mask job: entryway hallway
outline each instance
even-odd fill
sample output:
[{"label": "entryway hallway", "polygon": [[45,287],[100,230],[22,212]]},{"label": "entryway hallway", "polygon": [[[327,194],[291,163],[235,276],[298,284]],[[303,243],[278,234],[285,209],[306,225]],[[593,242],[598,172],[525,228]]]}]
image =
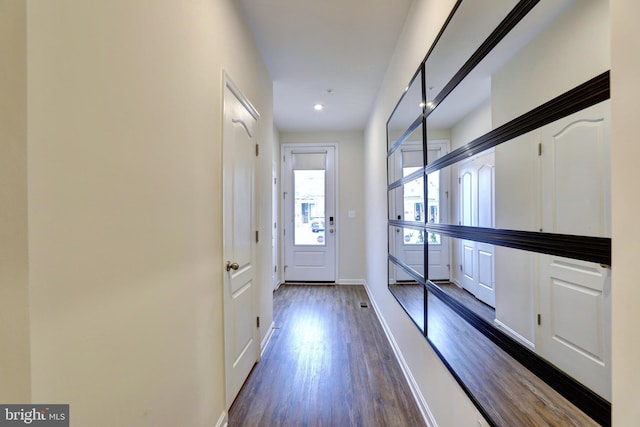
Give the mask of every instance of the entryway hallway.
[{"label": "entryway hallway", "polygon": [[229,427],[316,426],[372,426],[417,427],[425,424],[388,341],[373,309],[363,286],[282,285],[274,294],[274,313],[275,329],[272,339],[261,360],[254,368],[229,412]]}]

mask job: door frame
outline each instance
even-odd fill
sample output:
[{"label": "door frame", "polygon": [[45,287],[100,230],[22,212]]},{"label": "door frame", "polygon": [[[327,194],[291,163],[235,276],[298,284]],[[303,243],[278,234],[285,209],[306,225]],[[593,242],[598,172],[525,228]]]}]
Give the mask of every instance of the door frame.
[{"label": "door frame", "polygon": [[287,243],[284,234],[286,227],[286,205],[284,201],[285,185],[286,180],[285,175],[287,172],[284,159],[286,148],[316,148],[320,149],[329,147],[333,147],[334,155],[334,215],[336,218],[335,234],[334,261],[335,269],[333,281],[337,284],[339,277],[339,245],[341,219],[339,205],[340,196],[339,191],[340,186],[339,169],[339,144],[335,142],[311,142],[307,143],[301,142],[293,142],[291,143],[282,143],[280,146],[280,192],[278,196],[280,212],[279,224],[281,224],[278,239],[283,244],[280,244],[281,274],[280,276],[282,284],[286,282],[286,274],[284,267],[286,264],[286,247]]},{"label": "door frame", "polygon": [[[221,144],[222,160],[222,224],[223,230],[221,268],[223,291],[223,322],[224,342],[225,406],[228,411],[236,396],[229,397],[229,380],[227,346],[230,339],[230,310],[227,303],[230,286],[231,275],[226,271],[225,263],[228,258],[228,248],[224,231],[227,220],[225,212],[225,177],[228,164],[225,159],[228,154],[225,149],[225,115],[227,106],[226,89],[242,104],[256,121],[256,129],[258,128],[260,115],[253,105],[244,95],[225,71],[223,71],[222,106]],[[256,181],[257,162],[253,163],[253,184],[251,218],[251,227],[257,230],[256,215]],[[256,292],[257,286],[258,272],[256,267],[255,285],[251,288],[251,296],[252,304],[249,308],[251,318],[256,318],[258,314],[258,296]],[[258,327],[252,329],[252,336],[256,345],[255,364],[260,360],[260,332]],[[257,242],[251,238],[251,257],[255,263],[257,260]]]}]

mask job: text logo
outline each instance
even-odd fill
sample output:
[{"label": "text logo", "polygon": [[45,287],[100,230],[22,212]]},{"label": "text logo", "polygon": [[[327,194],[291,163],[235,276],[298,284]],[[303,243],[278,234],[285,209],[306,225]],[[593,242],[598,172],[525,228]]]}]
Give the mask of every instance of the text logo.
[{"label": "text logo", "polygon": [[0,427],[30,426],[47,427],[69,427],[69,404],[33,405],[26,404],[24,405],[15,404],[7,405],[0,404]]}]

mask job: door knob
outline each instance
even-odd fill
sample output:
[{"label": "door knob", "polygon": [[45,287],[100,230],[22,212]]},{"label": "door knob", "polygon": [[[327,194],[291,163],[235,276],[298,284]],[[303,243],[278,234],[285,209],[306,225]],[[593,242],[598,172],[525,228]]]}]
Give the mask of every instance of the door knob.
[{"label": "door knob", "polygon": [[230,270],[234,270],[234,271],[239,269],[239,264],[235,262],[233,263],[230,262],[232,261],[227,261],[226,267],[226,271],[229,272]]}]

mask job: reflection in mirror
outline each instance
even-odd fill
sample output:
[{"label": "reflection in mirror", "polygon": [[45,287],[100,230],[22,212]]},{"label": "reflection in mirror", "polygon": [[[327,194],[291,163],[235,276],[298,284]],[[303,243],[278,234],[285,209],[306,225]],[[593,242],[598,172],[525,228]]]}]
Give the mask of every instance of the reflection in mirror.
[{"label": "reflection in mirror", "polygon": [[536,353],[606,399],[611,399],[611,356],[610,352],[611,332],[611,270],[597,264],[459,239],[452,239],[454,265],[459,265],[460,269],[454,269],[450,282],[438,282],[439,288],[473,312],[487,323],[496,327],[518,342]]},{"label": "reflection in mirror", "polygon": [[[467,0],[461,3],[438,42],[427,59],[425,65],[427,108],[433,106],[428,103],[434,100],[453,76],[465,63],[486,38],[490,35],[496,26],[504,19],[517,3],[517,0],[489,0],[480,2]],[[477,101],[470,99],[470,103],[477,103]],[[469,94],[472,98],[474,93]]]},{"label": "reflection in mirror", "polygon": [[389,289],[408,314],[419,329],[424,332],[425,311],[424,298],[425,293],[424,286],[409,277],[404,269],[390,261],[389,264]]},{"label": "reflection in mirror", "polygon": [[[429,204],[435,196],[439,196],[439,215],[429,222],[458,225],[588,236],[611,237],[610,217],[611,181],[610,160],[610,101],[604,101],[490,149],[428,175]],[[432,174],[442,174],[439,180],[440,186],[448,184],[451,189],[447,200],[444,193],[432,191]],[[448,201],[449,216],[444,214],[443,200]]]},{"label": "reflection in mirror", "polygon": [[[540,2],[427,117],[427,134],[444,131],[450,132],[452,149],[459,148],[491,130],[496,128],[609,69],[608,0],[559,0]],[[426,62],[427,99],[431,98],[429,87],[434,87],[440,78],[437,72],[429,72],[430,67],[437,68],[439,63],[449,64],[449,57],[444,50],[441,56],[435,56],[435,50]],[[460,25],[456,26],[458,14],[468,9],[485,9],[474,2],[463,2],[443,36],[449,34],[449,30],[466,34],[467,29]]]},{"label": "reflection in mirror", "polygon": [[[424,158],[423,157],[423,149],[422,136],[423,127],[421,123],[408,137],[388,158],[388,185],[396,181],[405,177],[423,167]],[[396,133],[390,130],[391,137],[399,137],[402,132]]]},{"label": "reflection in mirror", "polygon": [[[421,177],[408,182],[401,186],[389,191],[389,198],[388,202],[389,210],[389,219],[424,223],[425,206],[424,201],[424,179],[422,175]],[[415,241],[412,243],[423,243],[424,239],[421,242]],[[407,170],[407,174],[412,173]]]},{"label": "reflection in mirror", "polygon": [[[390,150],[407,129],[422,115],[424,106],[422,92],[422,73],[420,68],[407,87],[400,101],[391,116],[387,124],[388,136],[388,150]],[[417,140],[422,141],[422,134],[420,133]]]},{"label": "reflection in mirror", "polygon": [[473,326],[463,319],[444,302],[428,290],[427,334],[429,340],[447,362],[455,374],[477,400],[494,424],[500,426],[541,425],[565,425],[594,426],[599,425],[591,419],[493,343]]},{"label": "reflection in mirror", "polygon": [[405,266],[412,270],[408,272],[404,269],[400,268],[391,275],[396,281],[411,281],[415,280],[417,276],[424,279],[424,230],[418,227],[405,227],[389,226],[389,253]]},{"label": "reflection in mirror", "polygon": [[[611,268],[593,263],[498,246],[501,241],[466,233],[464,238],[483,239],[493,243],[453,238],[443,233],[469,232],[466,227],[497,228],[496,235],[512,230],[527,244],[536,241],[535,251],[550,252],[557,234],[611,238],[609,100],[573,113],[578,108],[559,113],[534,115],[529,127],[513,121],[543,104],[600,75],[606,82],[606,95],[599,83],[586,85],[569,104],[584,106],[587,99],[599,101],[608,97],[609,41],[609,0],[477,1],[463,0],[424,65],[426,101],[439,101],[433,105],[426,104],[427,167],[423,183],[426,194],[417,210],[408,200],[408,183],[389,192],[389,219],[414,222],[389,229],[390,270],[390,289],[418,325],[426,312],[428,339],[465,386],[483,413],[496,425],[569,425],[590,425],[594,422],[549,388],[553,387],[596,420],[608,426],[611,412]],[[457,86],[449,85],[446,97],[437,96],[515,5],[533,7],[477,65]],[[428,309],[407,308],[424,300],[424,292],[411,299],[405,294],[401,299],[392,285],[402,283],[400,268],[413,262],[410,252],[428,262]],[[417,115],[411,112],[400,126],[400,115],[391,118],[387,129],[391,148]],[[502,132],[509,123],[508,141],[473,150],[472,141]],[[389,160],[389,184],[399,181],[404,175],[402,152]],[[529,410],[545,407],[561,419],[541,418]],[[526,365],[525,369],[501,351],[500,347]],[[420,231],[422,222],[424,231],[417,240],[408,234]],[[427,247],[426,254],[417,250],[422,240]],[[544,384],[526,369],[537,373],[548,382]],[[437,170],[438,159],[449,166]],[[438,143],[444,148],[439,154],[433,150]],[[570,114],[547,125],[543,123]],[[415,271],[425,271],[415,264]]]}]

